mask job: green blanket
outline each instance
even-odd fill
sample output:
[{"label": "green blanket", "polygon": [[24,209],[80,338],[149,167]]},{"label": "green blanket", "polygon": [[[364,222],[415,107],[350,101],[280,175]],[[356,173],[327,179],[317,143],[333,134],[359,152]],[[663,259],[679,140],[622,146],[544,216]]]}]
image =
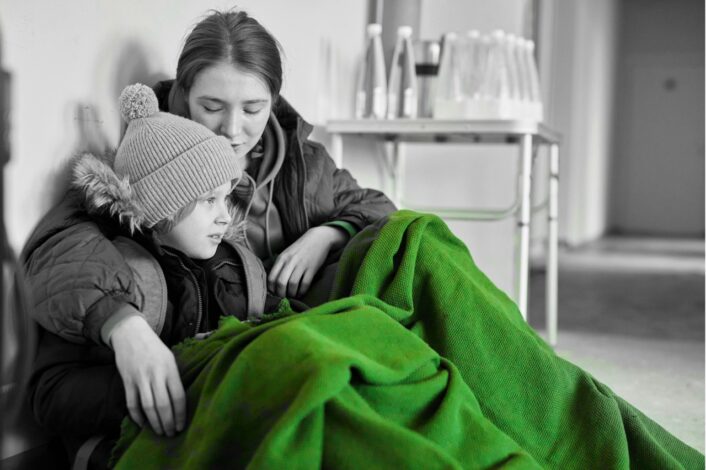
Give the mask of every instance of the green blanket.
[{"label": "green blanket", "polygon": [[286,302],[261,325],[251,325],[228,317],[208,340],[191,340],[175,348],[189,402],[189,427],[175,438],[157,437],[149,429],[140,430],[126,418],[115,454],[121,456],[117,468],[348,468],[476,468],[639,469],[704,468],[704,457],[665,431],[588,374],[558,356],[525,324],[513,302],[493,285],[475,265],[467,249],[437,217],[400,210],[387,221],[365,229],[353,239],[341,257],[331,301],[301,314],[292,313]]}]

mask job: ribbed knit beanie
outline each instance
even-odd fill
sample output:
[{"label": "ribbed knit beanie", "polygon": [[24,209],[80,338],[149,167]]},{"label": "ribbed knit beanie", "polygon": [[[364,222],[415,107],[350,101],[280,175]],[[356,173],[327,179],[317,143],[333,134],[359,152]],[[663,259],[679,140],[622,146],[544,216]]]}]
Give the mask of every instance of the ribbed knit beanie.
[{"label": "ribbed knit beanie", "polygon": [[173,214],[205,193],[227,182],[240,178],[243,174],[236,161],[235,155],[227,139],[214,133],[199,123],[169,113],[159,112],[157,99],[151,88],[139,83],[125,87],[119,98],[121,116],[129,123],[115,156],[114,169],[118,176],[127,176],[136,200],[145,211],[144,225],[150,227]]}]

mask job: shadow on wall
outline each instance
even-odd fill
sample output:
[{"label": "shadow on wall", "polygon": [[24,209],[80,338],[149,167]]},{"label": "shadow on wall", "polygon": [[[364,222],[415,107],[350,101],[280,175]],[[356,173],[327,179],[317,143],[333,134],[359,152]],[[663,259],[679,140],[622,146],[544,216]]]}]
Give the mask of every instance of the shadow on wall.
[{"label": "shadow on wall", "polygon": [[[121,91],[127,86],[139,82],[152,87],[158,81],[167,79],[173,76],[164,72],[151,70],[154,59],[150,60],[149,56],[145,48],[141,43],[134,41],[129,41],[124,44],[115,61],[112,88],[112,96],[116,104]],[[120,137],[124,134],[126,123],[120,119]]]},{"label": "shadow on wall", "polygon": [[[58,202],[68,190],[71,178],[71,171],[77,156],[87,153],[102,156],[110,155],[118,143],[112,143],[106,130],[105,109],[101,110],[100,104],[96,101],[68,102],[66,115],[71,116],[70,126],[77,126],[73,129],[68,129],[68,135],[75,135],[77,140],[69,146],[71,155],[61,161],[65,162],[55,170],[48,180],[54,182],[49,195],[53,205]],[[108,83],[95,83],[88,96],[99,96],[99,90],[107,90],[109,103],[114,104],[109,112],[119,112],[117,104],[119,95],[126,86],[138,82],[151,86],[161,80],[172,78],[167,73],[153,70],[146,48],[138,41],[127,41],[118,49],[113,44],[106,45],[105,52],[96,62],[98,69],[94,75],[99,80],[108,80]],[[121,139],[127,125],[120,116],[115,116],[119,126],[118,134]],[[109,123],[114,121],[108,118]]]}]

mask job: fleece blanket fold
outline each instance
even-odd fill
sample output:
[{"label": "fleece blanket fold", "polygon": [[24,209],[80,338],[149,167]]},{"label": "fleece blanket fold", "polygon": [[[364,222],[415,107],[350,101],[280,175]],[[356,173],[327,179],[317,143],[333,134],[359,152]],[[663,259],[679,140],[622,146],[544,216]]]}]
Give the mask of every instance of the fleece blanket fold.
[{"label": "fleece blanket fold", "polygon": [[324,468],[485,469],[497,468],[618,469],[704,469],[704,456],[678,440],[588,374],[558,356],[526,325],[513,302],[478,269],[464,245],[438,217],[402,210],[360,232],[348,245],[339,263],[331,301],[301,314],[294,314],[285,302],[261,324],[242,323],[233,317],[224,318],[218,330],[206,340],[190,340],[174,348],[188,397],[190,425],[175,438],[159,437],[125,419],[121,440],[114,450],[117,468],[239,468],[268,469]]}]

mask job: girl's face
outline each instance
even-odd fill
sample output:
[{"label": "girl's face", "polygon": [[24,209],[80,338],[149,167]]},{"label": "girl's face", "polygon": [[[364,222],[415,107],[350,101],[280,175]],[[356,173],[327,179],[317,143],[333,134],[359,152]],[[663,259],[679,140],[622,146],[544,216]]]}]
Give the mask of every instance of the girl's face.
[{"label": "girl's face", "polygon": [[272,102],[272,98],[266,84],[256,75],[244,72],[229,63],[219,63],[204,69],[198,73],[189,92],[187,101],[191,119],[205,126],[215,133],[229,139],[239,161],[256,145],[263,133],[269,118]]},{"label": "girl's face", "polygon": [[159,235],[160,243],[177,249],[193,259],[208,259],[214,256],[217,248],[223,237],[231,221],[231,217],[226,199],[231,191],[231,183],[227,182],[215,189],[206,193],[198,198],[192,211],[178,222],[168,233]]}]

